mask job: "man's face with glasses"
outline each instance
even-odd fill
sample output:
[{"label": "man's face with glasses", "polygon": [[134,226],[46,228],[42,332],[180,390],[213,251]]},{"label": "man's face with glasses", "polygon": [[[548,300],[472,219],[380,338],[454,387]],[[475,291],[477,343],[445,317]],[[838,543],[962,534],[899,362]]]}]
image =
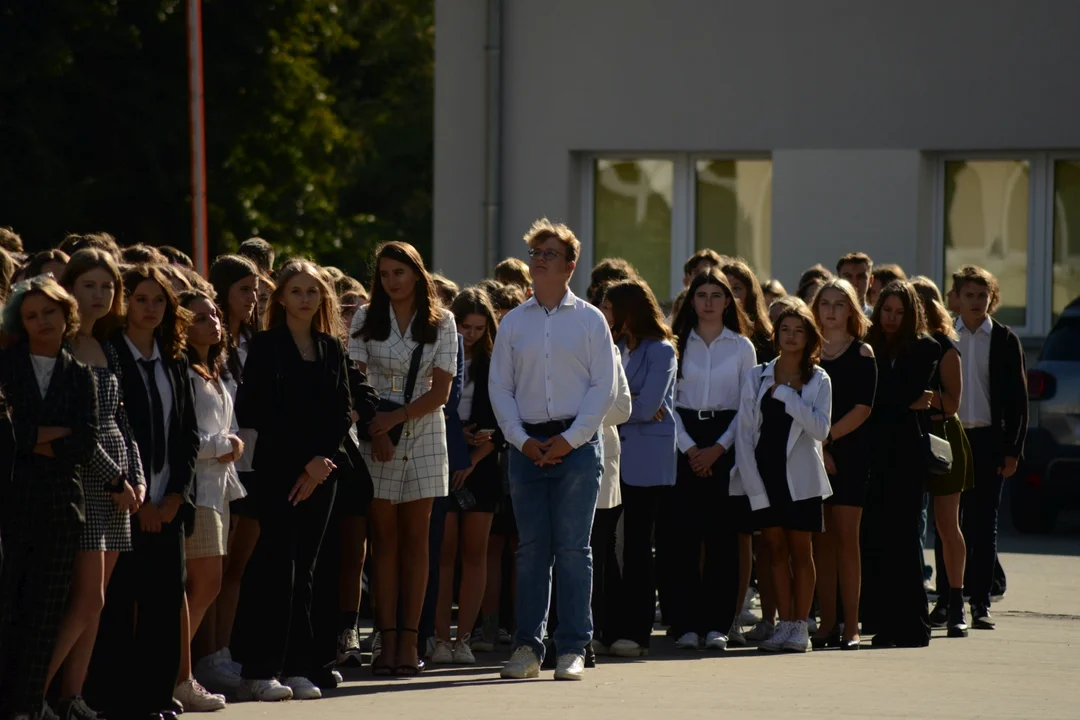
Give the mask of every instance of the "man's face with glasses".
[{"label": "man's face with glasses", "polygon": [[566,248],[556,237],[550,237],[532,247],[529,251],[531,272],[535,284],[540,279],[565,284],[573,271],[574,263],[566,261]]}]

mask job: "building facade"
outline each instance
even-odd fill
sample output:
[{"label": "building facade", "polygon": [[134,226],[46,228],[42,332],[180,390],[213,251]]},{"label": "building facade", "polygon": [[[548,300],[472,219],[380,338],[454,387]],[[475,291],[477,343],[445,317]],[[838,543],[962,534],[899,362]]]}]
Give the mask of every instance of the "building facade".
[{"label": "building facade", "polygon": [[1043,337],[1062,308],[1080,293],[1080,47],[1080,3],[1067,0],[911,0],[906,3],[841,0],[436,0],[436,42],[434,266],[462,283],[488,276],[494,259],[526,253],[521,237],[537,216],[568,222],[584,243],[576,287],[587,286],[587,267],[604,256],[623,256],[636,265],[663,300],[680,291],[684,258],[703,246],[746,258],[762,278],[777,277],[790,291],[804,268],[858,250],[941,282],[953,268],[972,261],[997,274],[1004,294],[999,316],[1027,338]]}]

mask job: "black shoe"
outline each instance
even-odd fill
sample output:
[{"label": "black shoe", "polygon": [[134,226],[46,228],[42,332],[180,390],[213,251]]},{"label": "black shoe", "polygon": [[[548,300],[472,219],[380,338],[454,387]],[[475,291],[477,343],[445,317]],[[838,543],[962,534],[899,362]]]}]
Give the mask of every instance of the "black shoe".
[{"label": "black shoe", "polygon": [[857,651],[861,649],[861,641],[858,639],[851,639],[849,640],[842,640],[840,644],[840,649],[843,651]]},{"label": "black shoe", "polygon": [[947,635],[951,638],[962,638],[968,636],[968,627],[964,605],[960,605],[956,610],[950,609],[949,614]]},{"label": "black shoe", "polygon": [[891,635],[887,633],[876,633],[872,639],[871,644],[873,648],[889,648],[896,647],[897,643]]},{"label": "black shoe", "polygon": [[594,651],[591,642],[586,645],[584,653],[584,664],[586,668],[596,668],[596,656]]},{"label": "black shoe", "polygon": [[162,720],[177,720],[178,714],[172,709],[162,711],[159,715]]},{"label": "black shoe", "polygon": [[948,622],[949,612],[949,605],[945,604],[939,600],[930,614],[929,619],[930,626],[934,628],[941,628],[946,626]]},{"label": "black shoe", "polygon": [[322,690],[331,689],[336,689],[338,686],[338,681],[333,672],[332,668],[326,668],[324,667],[308,673],[305,677]]},{"label": "black shoe", "polygon": [[996,623],[990,614],[988,608],[972,606],[972,625],[975,629],[992,630],[996,628]]},{"label": "black shoe", "polygon": [[811,636],[811,646],[815,650],[825,649],[831,647],[836,647],[840,645],[842,638],[838,623],[827,636]]},{"label": "black shoe", "polygon": [[166,709],[172,712],[178,716],[183,714],[185,710],[181,702],[174,698],[172,698],[170,707]]}]

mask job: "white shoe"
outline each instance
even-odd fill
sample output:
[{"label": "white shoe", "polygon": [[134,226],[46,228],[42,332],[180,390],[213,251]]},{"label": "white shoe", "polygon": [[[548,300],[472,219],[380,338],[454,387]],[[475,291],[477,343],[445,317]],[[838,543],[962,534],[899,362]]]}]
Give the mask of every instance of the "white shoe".
[{"label": "white shoe", "polygon": [[744,600],[743,610],[749,610],[755,607],[760,607],[760,597],[758,591],[752,587],[748,587]]},{"label": "white shoe", "polygon": [[243,680],[237,694],[239,699],[243,701],[272,702],[287,700],[293,698],[293,690],[289,687],[280,683],[277,679]]},{"label": "white shoe", "polygon": [[174,688],[173,698],[182,704],[186,711],[193,712],[211,712],[226,708],[226,700],[223,695],[211,694],[192,677],[182,682]]},{"label": "white shoe", "polygon": [[790,624],[792,628],[788,638],[783,644],[783,650],[793,652],[800,652],[804,653],[812,651],[812,647],[808,623],[804,621],[796,621]]},{"label": "white shoe", "polygon": [[320,699],[322,696],[321,689],[305,677],[296,676],[285,678],[281,683],[291,689],[293,699],[301,700]]},{"label": "white shoe", "polygon": [[777,625],[775,631],[771,637],[759,644],[759,649],[768,652],[777,652],[781,651],[791,635],[793,628],[793,623],[781,620]]},{"label": "white shoe", "polygon": [[638,643],[634,641],[625,639],[620,639],[611,645],[610,650],[611,654],[618,657],[632,658],[648,656],[648,648],[644,648]]},{"label": "white shoe", "polygon": [[700,645],[700,639],[696,632],[687,632],[678,638],[675,644],[678,649],[699,649]]},{"label": "white shoe", "polygon": [[242,683],[242,678],[234,666],[239,666],[229,659],[223,650],[201,659],[194,668],[193,674],[202,686],[213,692],[227,695],[237,692]]},{"label": "white shoe", "polygon": [[742,629],[736,621],[729,630],[728,637],[728,646],[745,647],[747,643],[747,640],[743,633]]},{"label": "white shoe", "polygon": [[554,674],[555,680],[568,680],[579,681],[583,679],[584,669],[584,660],[583,656],[572,654],[566,654],[559,657]]},{"label": "white shoe", "polygon": [[743,608],[738,619],[738,624],[741,626],[752,626],[761,621],[762,618],[748,609]]},{"label": "white shoe", "polygon": [[748,632],[744,636],[747,641],[754,642],[763,642],[769,640],[774,634],[776,630],[776,624],[763,620],[758,623]]},{"label": "white shoe", "polygon": [[520,646],[514,652],[507,664],[501,669],[500,676],[505,679],[524,679],[535,678],[539,677],[540,661],[530,647]]},{"label": "white shoe", "polygon": [[344,681],[342,674],[336,669],[331,669],[331,674],[333,677],[335,682],[339,685],[343,683]]},{"label": "white shoe", "polygon": [[442,640],[436,640],[429,657],[430,661],[433,665],[446,665],[453,664],[454,660],[453,652],[450,643]]},{"label": "white shoe", "polygon": [[361,664],[361,651],[359,645],[359,637],[356,628],[349,628],[342,631],[338,638],[336,664],[341,665],[352,662],[358,665]]},{"label": "white shoe", "polygon": [[712,650],[723,651],[727,649],[728,641],[728,637],[717,631],[711,631],[706,635],[705,649]]},{"label": "white shoe", "polygon": [[452,662],[456,665],[476,665],[476,660],[469,643],[460,639],[453,645],[452,656]]}]

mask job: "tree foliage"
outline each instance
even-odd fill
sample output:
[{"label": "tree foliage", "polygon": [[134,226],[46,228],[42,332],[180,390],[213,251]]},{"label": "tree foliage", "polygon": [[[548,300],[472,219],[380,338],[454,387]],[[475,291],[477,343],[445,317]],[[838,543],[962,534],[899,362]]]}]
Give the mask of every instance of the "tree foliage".
[{"label": "tree foliage", "polygon": [[[410,241],[428,253],[431,231],[433,88],[433,8],[430,0],[203,0],[208,201],[211,254],[227,251],[249,236],[260,234],[286,253],[303,253],[354,272],[361,272],[374,245],[389,238]],[[109,230],[125,243],[144,242],[189,247],[191,234],[186,4],[183,0],[5,0],[0,7],[0,224],[12,224],[31,248],[49,247],[69,231]]]}]

